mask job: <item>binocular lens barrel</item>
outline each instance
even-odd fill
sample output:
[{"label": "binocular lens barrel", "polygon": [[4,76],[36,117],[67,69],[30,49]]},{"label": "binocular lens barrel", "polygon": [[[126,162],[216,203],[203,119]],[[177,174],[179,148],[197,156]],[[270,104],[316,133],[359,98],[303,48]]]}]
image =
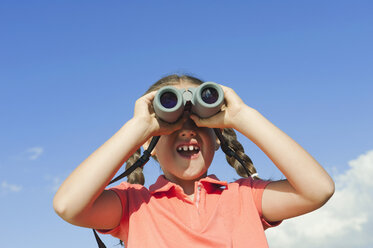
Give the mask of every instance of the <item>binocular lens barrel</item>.
[{"label": "binocular lens barrel", "polygon": [[216,89],[214,88],[210,88],[210,87],[202,90],[201,95],[202,100],[206,103],[211,104],[215,103],[218,99],[219,95]]},{"label": "binocular lens barrel", "polygon": [[160,101],[163,107],[167,108],[168,109],[175,107],[177,103],[178,99],[176,95],[172,92],[164,92],[160,97]]}]

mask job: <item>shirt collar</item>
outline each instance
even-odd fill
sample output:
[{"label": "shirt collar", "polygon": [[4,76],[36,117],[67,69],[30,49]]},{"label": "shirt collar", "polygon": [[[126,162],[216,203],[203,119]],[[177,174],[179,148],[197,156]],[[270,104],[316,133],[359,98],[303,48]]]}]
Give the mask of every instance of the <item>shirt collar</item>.
[{"label": "shirt collar", "polygon": [[[176,190],[182,190],[180,186],[174,183],[169,181],[164,175],[160,175],[154,184],[149,187],[149,191],[153,194],[161,192],[167,192],[171,190],[173,188]],[[206,177],[199,180],[199,182],[203,184],[206,188],[212,186],[215,188],[218,188],[223,186],[227,188],[229,184],[225,181],[220,181],[215,175],[211,174]]]}]

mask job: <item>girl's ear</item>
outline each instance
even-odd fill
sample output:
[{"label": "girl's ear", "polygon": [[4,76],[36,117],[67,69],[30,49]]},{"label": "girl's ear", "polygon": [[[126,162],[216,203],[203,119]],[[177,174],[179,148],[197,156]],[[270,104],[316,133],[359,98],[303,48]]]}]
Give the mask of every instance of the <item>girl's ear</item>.
[{"label": "girl's ear", "polygon": [[[148,149],[149,145],[150,145],[151,139],[147,140],[142,146],[142,147],[144,150]],[[156,155],[155,150],[154,148],[152,152],[151,151],[151,156],[155,156]]]}]

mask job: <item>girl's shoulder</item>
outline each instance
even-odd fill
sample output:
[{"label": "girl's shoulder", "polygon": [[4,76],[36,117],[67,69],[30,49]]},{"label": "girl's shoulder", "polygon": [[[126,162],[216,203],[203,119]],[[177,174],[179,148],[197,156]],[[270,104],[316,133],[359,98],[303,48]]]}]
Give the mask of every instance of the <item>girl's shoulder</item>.
[{"label": "girl's shoulder", "polygon": [[128,211],[130,209],[133,207],[140,206],[138,205],[145,203],[143,202],[148,202],[151,197],[151,195],[149,191],[145,186],[138,184],[133,184],[126,182],[121,182],[120,184],[106,189],[107,190],[114,191],[120,199],[123,207],[124,206],[129,207]]},{"label": "girl's shoulder", "polygon": [[150,194],[148,189],[144,186],[139,184],[134,184],[126,182],[122,182],[118,185],[116,185],[108,188],[105,190],[111,190],[118,194],[122,200],[128,198],[132,199],[131,198],[135,197],[139,199],[142,198],[148,198]]},{"label": "girl's shoulder", "polygon": [[267,186],[268,184],[272,182],[271,180],[255,179],[254,179],[250,177],[246,178],[242,178],[238,179],[233,182],[232,182],[228,184],[232,187],[245,188],[250,188],[253,190],[264,190]]},{"label": "girl's shoulder", "polygon": [[109,187],[108,189],[119,189],[123,190],[128,189],[141,189],[145,188],[146,190],[146,187],[140,184],[134,184],[127,182],[124,181],[117,185]]}]

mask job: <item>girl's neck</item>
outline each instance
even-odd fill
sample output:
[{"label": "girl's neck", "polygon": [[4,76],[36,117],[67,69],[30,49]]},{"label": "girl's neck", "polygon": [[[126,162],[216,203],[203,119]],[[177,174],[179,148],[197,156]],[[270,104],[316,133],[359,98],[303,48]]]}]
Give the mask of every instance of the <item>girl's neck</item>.
[{"label": "girl's neck", "polygon": [[207,173],[206,173],[200,177],[190,180],[186,180],[175,177],[171,175],[166,175],[168,174],[164,173],[166,178],[170,181],[180,186],[183,190],[186,195],[188,195],[189,198],[193,198],[193,197],[195,190],[195,182],[207,176]]}]

